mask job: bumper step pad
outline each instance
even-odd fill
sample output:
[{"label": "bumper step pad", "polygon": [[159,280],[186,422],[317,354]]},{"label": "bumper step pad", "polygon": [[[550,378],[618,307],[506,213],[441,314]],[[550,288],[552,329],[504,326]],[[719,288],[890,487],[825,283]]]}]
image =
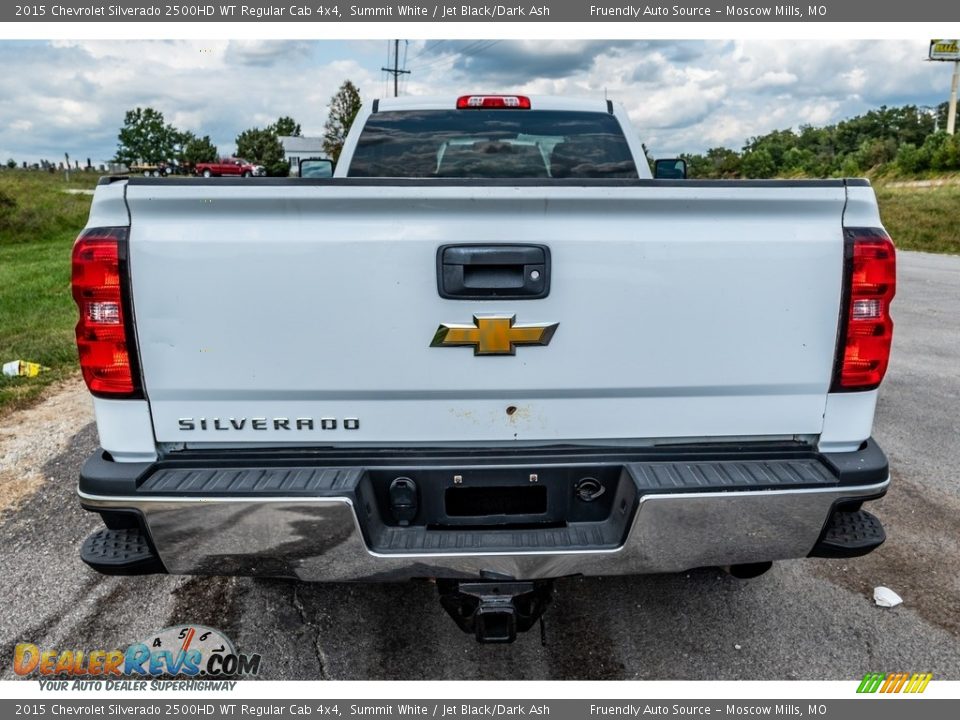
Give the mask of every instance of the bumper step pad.
[{"label": "bumper step pad", "polygon": [[84,541],[81,550],[81,558],[85,563],[98,572],[109,575],[140,575],[162,573],[166,572],[159,558],[154,551],[148,539],[140,528],[106,529],[97,530]]},{"label": "bumper step pad", "polygon": [[811,557],[828,558],[848,558],[866,555],[881,545],[886,539],[885,531],[879,519],[865,510],[847,511],[835,510],[828,522],[820,539],[810,554]]}]

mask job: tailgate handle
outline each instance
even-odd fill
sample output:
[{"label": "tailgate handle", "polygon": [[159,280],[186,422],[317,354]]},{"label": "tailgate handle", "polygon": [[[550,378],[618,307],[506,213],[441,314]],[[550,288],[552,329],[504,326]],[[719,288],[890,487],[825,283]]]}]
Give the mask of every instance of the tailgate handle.
[{"label": "tailgate handle", "polygon": [[441,297],[452,299],[537,299],[548,296],[550,284],[550,249],[543,245],[471,245],[444,245],[437,252],[438,288]]}]

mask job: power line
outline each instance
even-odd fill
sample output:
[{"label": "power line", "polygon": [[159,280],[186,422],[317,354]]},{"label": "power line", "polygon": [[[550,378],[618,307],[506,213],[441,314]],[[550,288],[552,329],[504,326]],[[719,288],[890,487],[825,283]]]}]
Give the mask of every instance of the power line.
[{"label": "power line", "polygon": [[436,65],[440,63],[445,63],[453,61],[460,58],[469,49],[483,44],[486,41],[480,40],[469,43],[458,51],[454,51],[452,56],[448,54],[440,56],[432,60],[428,60],[424,64],[411,68],[414,70],[418,70]]},{"label": "power line", "polygon": [[411,61],[415,60],[421,56],[435,49],[441,45],[447,42],[447,40],[439,40],[435,41],[430,41],[425,44],[419,51],[410,58]]},{"label": "power line", "polygon": [[399,93],[398,82],[400,75],[406,74],[410,74],[412,70],[401,69],[399,65],[399,38],[394,41],[394,64],[393,68],[383,67],[381,69],[388,74],[393,75],[394,81],[394,97],[397,97]]},{"label": "power line", "polygon": [[[389,77],[385,72],[383,75],[383,91],[382,96],[385,97],[388,95],[388,89]],[[390,59],[390,42],[388,39],[386,42],[386,53],[384,65],[389,65]]]},{"label": "power line", "polygon": [[425,68],[439,65],[442,66],[448,63],[453,64],[458,60],[473,57],[491,48],[502,41],[498,40],[490,41],[481,40],[472,42],[465,46],[458,52],[451,56],[446,56],[430,61],[410,69],[418,71]]},{"label": "power line", "polygon": [[411,69],[417,70],[443,63],[454,61],[462,56],[467,51],[481,45],[487,41],[477,40],[469,43],[458,50],[453,50],[452,54],[445,54],[433,59]]}]

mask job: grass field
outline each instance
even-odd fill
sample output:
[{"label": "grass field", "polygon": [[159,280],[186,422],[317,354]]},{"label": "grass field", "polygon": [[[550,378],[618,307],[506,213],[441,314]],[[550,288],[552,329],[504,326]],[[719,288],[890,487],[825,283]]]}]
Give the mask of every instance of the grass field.
[{"label": "grass field", "polygon": [[[70,292],[70,249],[75,238],[85,224],[91,196],[64,193],[67,188],[93,188],[97,178],[89,174],[74,174],[68,183],[61,174],[0,170],[0,363],[18,359],[40,362],[53,370],[34,379],[0,377],[0,412],[29,404],[50,383],[77,371],[73,332],[76,316]],[[893,187],[878,183],[877,190],[883,222],[901,249],[960,254],[960,185],[936,187]]]},{"label": "grass field", "polygon": [[38,172],[0,171],[0,363],[20,359],[39,362],[52,370],[36,378],[11,378],[0,375],[0,411],[25,405],[33,400],[46,385],[76,371],[77,364],[73,333],[76,316],[70,290],[70,250],[77,233],[85,224],[91,196],[63,193],[67,188],[92,188],[98,179],[92,174],[72,174],[69,184],[61,174],[54,175]]},{"label": "grass field", "polygon": [[960,254],[960,185],[949,185],[937,187],[890,187],[879,183],[876,188],[882,221],[898,248],[938,253]]}]

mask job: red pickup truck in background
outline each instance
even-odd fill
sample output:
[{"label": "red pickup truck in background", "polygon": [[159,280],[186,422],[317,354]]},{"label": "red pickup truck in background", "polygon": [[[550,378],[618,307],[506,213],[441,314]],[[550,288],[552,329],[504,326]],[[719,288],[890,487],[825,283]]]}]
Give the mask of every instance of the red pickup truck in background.
[{"label": "red pickup truck in background", "polygon": [[261,176],[266,174],[264,167],[249,162],[241,158],[222,158],[214,162],[201,162],[195,164],[195,173],[203,177],[222,176],[240,176],[244,177]]}]

